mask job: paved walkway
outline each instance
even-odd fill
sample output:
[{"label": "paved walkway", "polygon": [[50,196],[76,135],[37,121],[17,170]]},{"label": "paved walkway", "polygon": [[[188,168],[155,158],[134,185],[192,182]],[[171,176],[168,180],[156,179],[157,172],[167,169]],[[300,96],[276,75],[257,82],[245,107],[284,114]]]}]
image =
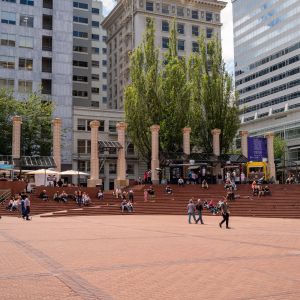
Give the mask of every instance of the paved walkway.
[{"label": "paved walkway", "polygon": [[45,300],[66,299],[128,299],[133,300],[168,299],[172,300],[197,299],[270,299],[275,300],[300,299],[300,220],[276,219],[232,218],[231,230],[221,229],[217,226],[221,217],[207,217],[204,225],[187,224],[186,218],[181,216],[125,216],[42,218],[36,217],[29,222],[14,218],[1,218],[0,223],[0,300],[31,299]]}]

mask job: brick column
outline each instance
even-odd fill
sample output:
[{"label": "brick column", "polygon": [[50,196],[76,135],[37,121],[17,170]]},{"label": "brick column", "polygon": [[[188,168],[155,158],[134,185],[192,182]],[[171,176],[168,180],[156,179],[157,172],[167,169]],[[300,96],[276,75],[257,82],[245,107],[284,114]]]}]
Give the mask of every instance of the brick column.
[{"label": "brick column", "polygon": [[159,180],[158,171],[155,169],[159,168],[159,134],[160,126],[158,125],[153,125],[150,127],[151,133],[151,147],[152,151],[151,164],[151,175],[152,183],[155,184],[159,184]]},{"label": "brick column", "polygon": [[12,144],[12,154],[13,158],[20,158],[21,154],[21,132],[22,118],[19,116],[14,116],[12,120],[13,121],[13,125]]},{"label": "brick column", "polygon": [[187,155],[190,155],[190,138],[191,128],[187,127],[186,127],[182,129],[183,133],[183,153]]},{"label": "brick column", "polygon": [[117,173],[117,179],[115,183],[115,186],[121,188],[125,187],[129,185],[129,180],[126,179],[126,163],[125,152],[126,146],[125,139],[126,123],[122,122],[118,122],[117,125],[118,141],[122,148],[118,149]]},{"label": "brick column", "polygon": [[276,172],[274,160],[274,148],[273,144],[274,138],[274,133],[272,132],[268,132],[270,133],[266,133],[265,137],[267,138],[267,142],[268,158],[268,165],[270,174],[270,178],[274,178],[275,181],[276,179]]},{"label": "brick column", "polygon": [[221,130],[219,129],[213,129],[211,132],[213,136],[213,154],[217,156],[220,156],[220,138]]},{"label": "brick column", "polygon": [[240,131],[239,134],[241,138],[241,147],[242,153],[248,160],[248,133],[249,135],[248,131]]},{"label": "brick column", "polygon": [[56,118],[52,121],[53,129],[53,154],[54,160],[56,164],[56,171],[60,172],[61,170],[61,128],[62,122],[60,118]]},{"label": "brick column", "polygon": [[99,163],[98,142],[98,132],[100,124],[100,122],[96,120],[90,122],[91,134],[91,148],[90,169],[90,178],[88,181],[88,187],[94,187],[99,184],[101,185],[103,181],[99,179]]}]

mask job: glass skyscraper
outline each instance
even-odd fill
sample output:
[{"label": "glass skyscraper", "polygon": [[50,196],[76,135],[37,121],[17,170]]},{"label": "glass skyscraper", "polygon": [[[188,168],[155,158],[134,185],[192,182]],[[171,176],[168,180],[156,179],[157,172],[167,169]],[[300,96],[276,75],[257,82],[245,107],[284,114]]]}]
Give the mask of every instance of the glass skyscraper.
[{"label": "glass skyscraper", "polygon": [[241,129],[249,131],[250,135],[262,135],[270,130],[279,134],[287,140],[288,146],[288,160],[300,161],[300,39],[300,0],[283,1],[279,0],[233,0],[234,51],[235,59],[235,78],[236,88],[239,93],[239,106],[241,113]]}]

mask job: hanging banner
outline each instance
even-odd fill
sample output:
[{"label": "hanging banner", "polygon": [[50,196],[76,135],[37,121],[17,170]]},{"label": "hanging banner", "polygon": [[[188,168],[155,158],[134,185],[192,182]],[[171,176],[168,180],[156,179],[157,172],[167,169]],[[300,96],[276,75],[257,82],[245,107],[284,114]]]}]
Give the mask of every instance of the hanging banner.
[{"label": "hanging banner", "polygon": [[248,159],[249,161],[258,162],[267,161],[268,156],[267,147],[267,139],[262,137],[248,137]]}]

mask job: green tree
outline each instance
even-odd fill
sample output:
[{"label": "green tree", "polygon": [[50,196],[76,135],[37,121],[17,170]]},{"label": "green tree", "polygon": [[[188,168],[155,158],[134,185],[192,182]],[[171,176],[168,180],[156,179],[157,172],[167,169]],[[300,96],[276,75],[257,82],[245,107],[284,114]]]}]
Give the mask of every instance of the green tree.
[{"label": "green tree", "polygon": [[162,77],[159,62],[159,51],[155,47],[154,38],[155,40],[154,27],[152,20],[147,23],[146,30],[143,43],[133,51],[130,57],[131,64],[130,69],[131,83],[125,88],[125,111],[126,121],[128,125],[128,134],[143,159],[149,163],[151,158],[151,136],[149,127],[154,124],[159,124],[162,118],[162,95],[161,87]]},{"label": "green tree", "polygon": [[192,140],[195,146],[205,152],[212,153],[212,137],[211,130],[215,128],[221,129],[220,143],[221,153],[225,153],[229,150],[234,137],[236,135],[240,122],[238,116],[238,109],[235,104],[237,95],[235,93],[233,87],[232,78],[225,69],[225,65],[222,59],[222,51],[220,41],[215,37],[210,41],[206,42],[202,34],[198,41],[199,47],[199,52],[192,54],[189,60],[189,77],[191,85],[191,111],[193,112],[191,118],[192,136]]},{"label": "green tree", "polygon": [[24,100],[18,100],[14,98],[12,92],[2,89],[0,92],[0,109],[1,113],[0,120],[0,126],[2,137],[0,143],[1,154],[10,155],[11,153],[12,131],[12,118],[15,114],[21,116],[23,121],[22,127],[21,146],[21,151],[22,155],[50,155],[51,145],[51,122],[53,110],[53,105],[50,101],[45,101],[41,95],[36,93],[32,93]]},{"label": "green tree", "polygon": [[278,160],[281,159],[285,158],[284,157],[286,146],[286,141],[279,136],[275,136],[274,139],[273,143],[274,153],[274,158]]}]

